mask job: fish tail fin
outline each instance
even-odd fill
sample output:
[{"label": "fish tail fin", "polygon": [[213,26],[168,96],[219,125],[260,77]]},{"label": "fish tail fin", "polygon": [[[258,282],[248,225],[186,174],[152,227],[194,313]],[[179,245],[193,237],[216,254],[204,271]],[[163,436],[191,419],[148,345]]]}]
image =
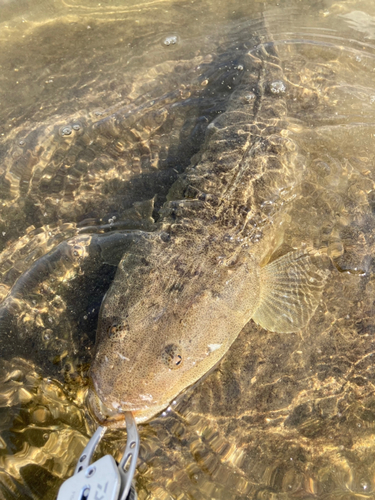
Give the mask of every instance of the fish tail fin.
[{"label": "fish tail fin", "polygon": [[290,252],[262,268],[260,278],[260,299],[259,304],[253,316],[253,320],[267,330],[282,333],[295,333],[305,326],[313,315],[319,303],[326,281],[330,274],[329,267],[329,259],[321,254],[312,250]]}]

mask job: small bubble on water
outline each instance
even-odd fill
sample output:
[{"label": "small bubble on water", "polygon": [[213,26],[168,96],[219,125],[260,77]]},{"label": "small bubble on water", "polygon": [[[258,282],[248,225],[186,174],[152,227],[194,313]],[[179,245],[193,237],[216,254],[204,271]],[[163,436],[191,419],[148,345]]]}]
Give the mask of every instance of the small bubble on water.
[{"label": "small bubble on water", "polygon": [[20,146],[24,146],[25,145],[25,141],[24,140],[20,140],[19,143]]},{"label": "small bubble on water", "polygon": [[176,45],[178,43],[178,39],[177,35],[171,35],[164,38],[163,43],[163,45],[168,46]]},{"label": "small bubble on water", "polygon": [[254,93],[250,93],[245,96],[245,100],[249,102],[255,99],[256,97]]},{"label": "small bubble on water", "polygon": [[237,68],[239,71],[243,71],[244,68],[243,65],[242,66],[241,64],[237,66]]},{"label": "small bubble on water", "polygon": [[279,80],[281,81],[276,81],[271,83],[270,88],[271,92],[275,94],[284,93],[285,93],[286,89],[286,87],[283,81]]},{"label": "small bubble on water", "polygon": [[72,133],[72,128],[68,126],[67,127],[63,127],[61,131],[62,136],[69,135]]},{"label": "small bubble on water", "polygon": [[77,131],[81,129],[79,128],[81,128],[79,124],[74,124],[73,127],[74,130]]},{"label": "small bubble on water", "polygon": [[367,490],[369,486],[370,485],[366,482],[368,481],[362,480],[360,481],[360,485],[363,490]]}]

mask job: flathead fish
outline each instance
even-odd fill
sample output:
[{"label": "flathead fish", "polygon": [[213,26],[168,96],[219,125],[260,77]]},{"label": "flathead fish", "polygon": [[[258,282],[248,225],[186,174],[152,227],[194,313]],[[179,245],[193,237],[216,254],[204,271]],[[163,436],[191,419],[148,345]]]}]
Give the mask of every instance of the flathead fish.
[{"label": "flathead fish", "polygon": [[241,82],[231,96],[225,111],[208,126],[205,142],[200,153],[193,158],[190,166],[173,185],[157,222],[158,230],[137,240],[121,261],[114,280],[102,303],[96,341],[96,354],[91,369],[91,384],[88,399],[92,411],[99,421],[114,425],[123,425],[123,411],[132,411],[139,422],[145,421],[166,408],[177,395],[198,380],[220,361],[244,326],[251,320],[270,331],[290,333],[298,331],[307,324],[317,308],[326,281],[330,273],[328,259],[302,241],[300,248],[287,248],[283,243],[283,234],[288,221],[288,212],[299,192],[304,167],[296,143],[289,137],[286,100],[288,90],[279,61],[270,43],[250,50],[244,59]]}]

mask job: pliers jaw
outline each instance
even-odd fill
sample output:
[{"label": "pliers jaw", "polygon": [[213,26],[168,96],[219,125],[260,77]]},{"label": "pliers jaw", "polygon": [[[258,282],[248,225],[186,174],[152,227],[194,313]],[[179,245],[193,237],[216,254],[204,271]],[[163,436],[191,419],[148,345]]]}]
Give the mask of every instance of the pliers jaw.
[{"label": "pliers jaw", "polygon": [[140,444],[139,436],[136,424],[131,412],[125,412],[125,417],[127,432],[127,440],[124,452],[118,466],[112,456],[106,455],[95,462],[91,463],[93,456],[98,445],[107,429],[103,426],[98,427],[81,454],[78,460],[73,476],[63,483],[60,488],[57,500],[88,500],[95,499],[100,497],[100,500],[136,500],[137,496],[132,481],[135,473]]}]

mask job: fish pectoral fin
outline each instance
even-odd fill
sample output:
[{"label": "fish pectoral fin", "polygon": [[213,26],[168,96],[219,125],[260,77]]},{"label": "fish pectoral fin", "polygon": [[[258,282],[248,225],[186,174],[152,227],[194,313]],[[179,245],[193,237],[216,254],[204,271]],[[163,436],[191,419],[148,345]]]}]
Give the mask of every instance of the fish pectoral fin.
[{"label": "fish pectoral fin", "polygon": [[328,258],[316,252],[307,250],[288,253],[262,268],[260,275],[260,299],[259,304],[253,316],[253,320],[267,330],[282,333],[292,333],[298,331],[305,326],[313,315],[318,305],[327,279],[330,274]]}]

